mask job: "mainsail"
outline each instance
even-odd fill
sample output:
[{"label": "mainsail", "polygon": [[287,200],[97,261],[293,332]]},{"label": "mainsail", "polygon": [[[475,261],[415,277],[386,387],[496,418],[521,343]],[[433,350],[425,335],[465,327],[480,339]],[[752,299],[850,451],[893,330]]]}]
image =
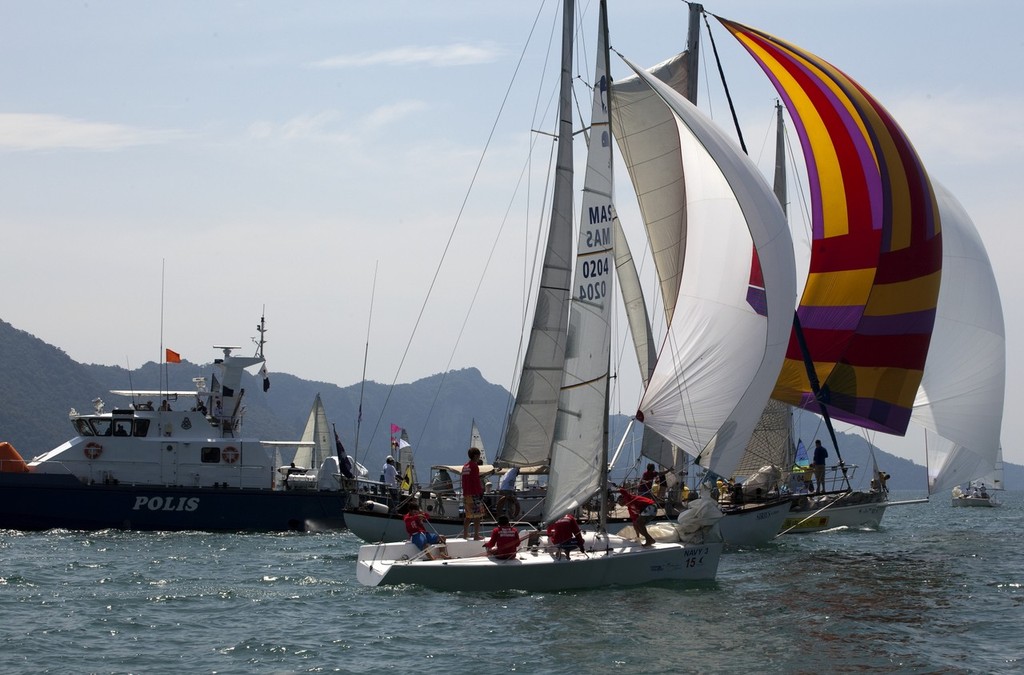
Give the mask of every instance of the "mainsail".
[{"label": "mainsail", "polygon": [[564,362],[573,257],[572,250],[573,220],[573,167],[571,85],[572,79],[572,3],[567,2],[563,9],[564,19],[559,106],[559,123],[555,182],[549,231],[533,321],[514,405],[496,461],[503,465],[540,465],[547,464],[552,444],[557,405]]},{"label": "mainsail", "polygon": [[334,444],[327,417],[320,395],[317,394],[310,412],[307,422],[300,440],[301,444],[296,451],[294,462],[297,466],[317,470],[326,458],[334,454]]},{"label": "mainsail", "polygon": [[822,59],[770,35],[720,18],[721,22],[761,65],[788,107],[804,151],[812,203],[812,246],[810,272],[797,313],[821,389],[819,397],[813,392],[795,332],[773,397],[814,411],[823,404],[831,416],[864,427],[903,435],[924,367],[938,299],[942,255],[939,214],[929,177],[906,136],[881,105],[849,77]]},{"label": "mainsail", "polygon": [[936,182],[935,188],[943,224],[943,270],[956,282],[941,286],[933,336],[926,367],[914,405],[912,421],[930,432],[927,441],[930,492],[935,493],[991,474],[999,460],[1000,438],[1005,390],[1005,330],[998,288],[986,250],[968,214],[948,190]]}]

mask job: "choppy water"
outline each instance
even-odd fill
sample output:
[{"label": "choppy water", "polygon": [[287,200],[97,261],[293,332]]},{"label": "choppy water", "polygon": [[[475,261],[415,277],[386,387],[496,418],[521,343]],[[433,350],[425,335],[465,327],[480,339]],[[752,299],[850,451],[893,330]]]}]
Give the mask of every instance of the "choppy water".
[{"label": "choppy water", "polygon": [[840,531],[810,535],[788,535],[769,547],[725,554],[716,582],[702,586],[627,587],[555,594],[505,593],[445,594],[417,588],[367,589],[356,583],[354,569],[359,542],[348,533],[267,535],[91,533],[0,533],[1,672],[419,672],[633,673],[638,672],[1008,672],[1024,670],[1024,493],[1006,493],[1001,509],[952,509],[944,496],[925,504],[889,508],[879,532]]}]

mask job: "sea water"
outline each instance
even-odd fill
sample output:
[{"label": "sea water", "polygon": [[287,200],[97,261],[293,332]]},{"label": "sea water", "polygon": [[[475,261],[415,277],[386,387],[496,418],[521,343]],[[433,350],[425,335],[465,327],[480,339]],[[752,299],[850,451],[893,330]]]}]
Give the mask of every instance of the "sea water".
[{"label": "sea water", "polygon": [[259,535],[247,534],[95,532],[0,533],[0,633],[3,641],[2,672],[274,673],[287,672],[659,673],[694,672],[1008,672],[1024,670],[1024,493],[1009,492],[1001,508],[951,508],[947,496],[935,496],[930,503],[889,507],[879,531],[844,530],[782,537],[773,545],[725,553],[715,582],[697,585],[671,584],[552,593],[442,593],[415,587],[364,588],[354,578],[359,541],[348,533]]}]

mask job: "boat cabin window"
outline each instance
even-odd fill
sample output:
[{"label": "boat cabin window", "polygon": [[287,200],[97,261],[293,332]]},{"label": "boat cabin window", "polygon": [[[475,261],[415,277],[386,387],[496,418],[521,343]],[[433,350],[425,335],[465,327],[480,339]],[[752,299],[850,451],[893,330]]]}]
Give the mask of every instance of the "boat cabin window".
[{"label": "boat cabin window", "polygon": [[129,436],[131,428],[131,421],[125,421],[115,421],[113,425],[113,436]]},{"label": "boat cabin window", "polygon": [[201,463],[220,463],[221,459],[221,449],[218,447],[201,447]]},{"label": "boat cabin window", "polygon": [[90,436],[94,435],[93,429],[90,425],[88,420],[79,418],[79,419],[74,420],[74,425],[79,435],[84,436]]},{"label": "boat cabin window", "polygon": [[109,436],[113,433],[110,419],[96,419],[91,421],[96,436]]},{"label": "boat cabin window", "polygon": [[134,422],[133,436],[138,437],[143,437],[147,436],[150,423],[150,420],[146,419],[136,419]]}]

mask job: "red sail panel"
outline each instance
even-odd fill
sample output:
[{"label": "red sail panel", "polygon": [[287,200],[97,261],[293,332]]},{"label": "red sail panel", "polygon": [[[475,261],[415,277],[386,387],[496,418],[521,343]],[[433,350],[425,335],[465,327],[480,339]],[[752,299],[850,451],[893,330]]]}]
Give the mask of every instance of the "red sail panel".
[{"label": "red sail panel", "polygon": [[[788,107],[803,148],[812,203],[812,240],[809,278],[797,310],[821,389],[821,398],[835,418],[869,428],[904,434],[921,377],[934,320],[941,269],[941,241],[939,215],[929,178],[914,148],[888,112],[856,82],[822,59],[761,31],[719,19],[761,66]],[[803,355],[794,335],[773,397],[815,411],[818,404],[811,390]]]}]

